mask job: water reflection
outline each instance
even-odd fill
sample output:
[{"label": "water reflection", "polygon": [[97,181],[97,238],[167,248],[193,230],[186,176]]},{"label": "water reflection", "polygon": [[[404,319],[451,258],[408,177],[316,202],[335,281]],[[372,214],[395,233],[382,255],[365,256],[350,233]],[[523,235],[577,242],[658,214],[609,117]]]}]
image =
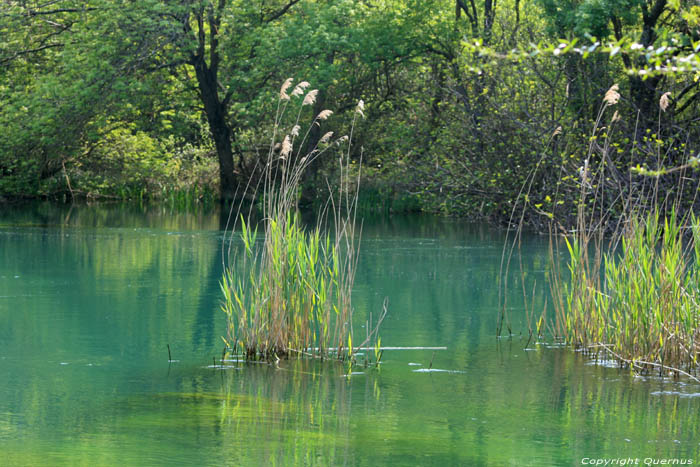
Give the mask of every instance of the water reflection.
[{"label": "water reflection", "polygon": [[[380,372],[354,368],[359,374],[349,377],[347,365],[319,361],[282,362],[277,366],[228,362],[235,367],[223,371],[207,367],[220,355],[226,320],[219,310],[222,226],[227,215],[219,211],[184,213],[161,208],[116,205],[63,207],[40,204],[25,208],[14,207],[0,211],[0,373],[9,377],[0,378],[0,449],[9,465],[113,465],[119,463],[149,465],[307,465],[571,465],[585,456],[686,457],[700,459],[697,385],[651,378],[639,379],[620,369],[593,366],[569,350],[532,344],[524,351],[527,333],[521,290],[545,283],[546,238],[525,237],[521,258],[524,274],[511,270],[509,308],[514,338],[495,339],[502,233],[483,226],[430,217],[369,218],[364,220],[361,254],[354,298],[358,317],[354,332],[363,334],[362,323],[389,297],[390,309],[382,331],[383,344],[401,346],[448,346],[448,351],[386,351]],[[537,287],[532,308],[543,309],[547,290]],[[179,362],[168,365],[167,343]],[[446,372],[413,372],[427,367]]]}]

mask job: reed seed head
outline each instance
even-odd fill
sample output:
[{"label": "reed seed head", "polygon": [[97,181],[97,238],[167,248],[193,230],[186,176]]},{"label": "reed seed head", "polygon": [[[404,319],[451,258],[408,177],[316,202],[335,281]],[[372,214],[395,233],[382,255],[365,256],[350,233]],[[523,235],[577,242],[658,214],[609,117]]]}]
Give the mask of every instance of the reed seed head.
[{"label": "reed seed head", "polygon": [[289,135],[286,135],[283,141],[280,153],[281,153],[280,158],[280,159],[284,159],[291,153],[292,147],[291,141]]},{"label": "reed seed head", "polygon": [[553,137],[560,135],[562,132],[562,127],[560,126],[558,126],[553,133],[552,136]]},{"label": "reed seed head", "polygon": [[317,118],[321,120],[325,120],[330,117],[333,113],[331,110],[323,110],[323,111],[319,113]]},{"label": "reed seed head", "polygon": [[290,77],[284,82],[280,90],[280,99],[285,100],[289,100],[290,98],[286,91],[288,90],[291,85],[294,79]]},{"label": "reed seed head", "polygon": [[292,92],[292,96],[298,96],[303,95],[303,94],[305,90],[310,84],[310,83],[306,81],[303,81],[298,84],[297,85]]},{"label": "reed seed head", "polygon": [[291,135],[296,137],[297,136],[299,135],[300,128],[300,124],[299,126],[298,124],[294,126],[291,131]]},{"label": "reed seed head", "polygon": [[333,136],[333,132],[331,131],[329,131],[322,136],[319,142],[323,144],[324,143],[325,143]]},{"label": "reed seed head", "polygon": [[619,90],[619,86],[615,83],[606,93],[603,100],[605,104],[609,105],[613,105],[617,104],[620,98]]},{"label": "reed seed head", "polygon": [[670,105],[670,101],[671,93],[669,92],[665,92],[661,97],[659,103],[661,110],[665,112],[669,106]]},{"label": "reed seed head", "polygon": [[356,112],[362,116],[363,118],[365,117],[364,112],[364,102],[363,100],[359,100],[359,101],[356,108]]},{"label": "reed seed head", "polygon": [[309,91],[304,98],[302,105],[313,105],[315,102],[318,92],[317,88],[313,90]]}]

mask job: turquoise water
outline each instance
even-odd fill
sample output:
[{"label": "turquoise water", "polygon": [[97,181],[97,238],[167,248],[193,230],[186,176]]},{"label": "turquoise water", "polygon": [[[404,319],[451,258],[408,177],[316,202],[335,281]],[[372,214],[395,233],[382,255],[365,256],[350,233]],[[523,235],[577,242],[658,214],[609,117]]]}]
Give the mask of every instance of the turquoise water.
[{"label": "turquoise water", "polygon": [[[520,272],[511,275],[507,302],[513,337],[497,339],[498,279],[504,233],[481,225],[425,216],[365,218],[354,300],[360,333],[364,316],[379,311],[386,296],[390,311],[382,327],[382,344],[389,346],[448,346],[448,351],[385,351],[381,371],[353,368],[349,378],[346,364],[302,361],[284,362],[276,366],[231,362],[225,370],[213,368],[212,358],[221,354],[226,319],[219,309],[223,218],[218,212],[178,213],[167,209],[114,205],[65,207],[39,204],[0,207],[0,465],[579,465],[592,459],[632,458],[650,462],[671,459],[700,461],[700,385],[634,376],[619,369],[591,365],[581,354],[553,346],[526,344],[527,327]],[[525,287],[539,313],[545,303],[546,238],[526,237],[521,250]],[[177,362],[168,363],[168,343]]]}]

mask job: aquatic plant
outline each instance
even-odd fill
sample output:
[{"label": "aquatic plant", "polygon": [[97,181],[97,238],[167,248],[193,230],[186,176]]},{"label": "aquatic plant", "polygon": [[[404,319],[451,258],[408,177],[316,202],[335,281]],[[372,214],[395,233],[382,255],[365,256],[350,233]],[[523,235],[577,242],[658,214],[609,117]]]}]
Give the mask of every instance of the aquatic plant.
[{"label": "aquatic plant", "polygon": [[[563,238],[550,234],[551,270],[549,276],[556,315],[551,329],[555,336],[596,355],[602,353],[639,372],[659,371],[690,376],[697,373],[700,353],[700,225],[696,217],[678,214],[679,199],[669,200],[659,195],[658,178],[663,174],[649,175],[647,189],[609,200],[605,200],[602,189],[615,169],[606,157],[609,142],[606,136],[602,146],[592,142],[580,174],[580,191],[575,228]],[[615,104],[620,97],[614,85],[606,94],[596,125],[600,124],[605,109]],[[561,271],[559,259],[562,254],[567,258],[568,277]],[[662,111],[667,104],[665,94],[660,101]],[[663,156],[659,153],[657,165],[661,166]],[[618,116],[617,111],[609,125],[614,124]],[[594,165],[597,153],[603,154]]]},{"label": "aquatic plant", "polygon": [[[548,280],[555,311],[553,319],[547,319],[546,302],[543,310],[534,312],[534,299],[529,307],[522,264],[520,270],[529,329],[528,346],[534,337],[540,341],[545,334],[594,356],[617,360],[622,365],[643,373],[655,370],[696,378],[700,353],[700,227],[691,209],[697,199],[684,199],[683,192],[690,189],[697,194],[698,186],[692,186],[686,172],[694,167],[693,158],[686,154],[686,164],[670,169],[663,169],[666,158],[660,138],[647,148],[650,162],[662,169],[651,171],[628,166],[626,175],[610,155],[619,151],[611,139],[616,123],[621,119],[616,110],[608,121],[605,112],[620,100],[619,87],[613,84],[605,94],[590,137],[588,149],[577,172],[578,199],[575,204],[573,226],[567,216],[558,219],[555,211],[545,213],[538,204],[533,206],[549,219],[550,245]],[[506,241],[502,256],[502,277],[506,278],[515,250],[519,249],[524,214],[517,220],[514,206],[510,222],[517,226],[514,236]],[[677,190],[665,193],[659,179],[670,174],[679,174]],[[534,172],[523,187],[518,203],[528,207]],[[501,304],[496,330],[500,334],[504,319],[509,327],[505,301]],[[658,103],[662,111],[668,106],[668,95],[664,94]],[[634,176],[646,178],[634,185],[628,181]],[[558,205],[556,194],[551,204]]]},{"label": "aquatic plant", "polygon": [[[224,339],[229,349],[240,350],[249,358],[273,359],[290,355],[335,356],[342,359],[353,357],[354,349],[376,341],[378,327],[386,312],[386,306],[374,323],[370,316],[363,342],[354,343],[352,293],[358,256],[361,227],[357,225],[356,212],[360,175],[359,169],[351,169],[350,146],[355,120],[363,111],[364,105],[361,100],[356,108],[350,135],[333,139],[332,131],[323,135],[315,147],[308,149],[305,145],[309,132],[299,139],[301,113],[305,106],[314,104],[317,90],[305,91],[310,84],[302,81],[288,94],[292,82],[290,78],[281,88],[272,139],[261,178],[253,191],[261,210],[261,220],[256,227],[247,224],[239,206],[232,231],[239,227],[242,250],[234,251],[221,283],[224,299],[222,307],[228,318],[228,336]],[[303,172],[319,155],[337,149],[339,180],[335,194],[332,189],[327,203],[318,216],[314,226],[305,228],[296,210]],[[296,117],[287,129],[282,126],[289,102],[302,96]],[[310,127],[319,125],[333,113],[324,109],[313,120]],[[323,230],[329,223],[333,228],[332,233]],[[256,197],[261,183],[261,197]],[[258,228],[263,232],[258,242]]]},{"label": "aquatic plant", "polygon": [[601,351],[638,370],[647,371],[654,369],[688,374],[697,372],[700,355],[700,225],[694,217],[687,229],[693,233],[684,248],[683,229],[673,214],[661,221],[658,212],[652,212],[644,218],[633,217],[623,232],[618,250],[607,251],[602,254],[603,262],[590,261],[589,255],[596,254],[580,235],[565,241],[568,249],[570,281],[561,283],[553,289],[560,333],[573,345],[596,352]]}]

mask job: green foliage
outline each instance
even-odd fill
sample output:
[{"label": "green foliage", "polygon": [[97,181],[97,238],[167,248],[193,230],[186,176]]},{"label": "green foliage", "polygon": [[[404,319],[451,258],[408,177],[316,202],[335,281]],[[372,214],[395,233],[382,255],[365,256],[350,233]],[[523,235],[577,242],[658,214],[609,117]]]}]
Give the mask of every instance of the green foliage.
[{"label": "green foliage", "polygon": [[[214,193],[227,197],[220,178],[244,187],[249,178],[261,179],[268,135],[273,131],[274,91],[266,83],[304,75],[320,89],[315,105],[303,109],[304,118],[330,107],[338,111],[323,130],[346,134],[358,98],[367,102],[366,117],[356,126],[350,160],[364,161],[368,203],[378,198],[392,209],[419,209],[454,215],[478,216],[504,223],[524,212],[527,222],[542,229],[552,217],[567,229],[575,216],[580,182],[577,172],[587,158],[590,143],[616,140],[606,149],[608,167],[629,184],[610,185],[608,194],[632,193],[645,183],[641,174],[661,175],[663,187],[673,191],[684,167],[692,168],[700,139],[695,119],[699,103],[700,38],[697,6],[688,1],[598,0],[474,2],[456,10],[454,2],[399,0],[327,0],[216,2],[92,0],[88,3],[65,0],[53,2],[8,2],[0,31],[0,196],[70,196],[70,192],[99,197],[163,197],[165,193]],[[300,180],[304,200],[319,203],[337,171],[333,158],[317,158]],[[604,92],[618,82],[620,95],[615,125],[607,112],[595,135],[586,130],[596,124]],[[322,133],[314,126],[301,152],[307,152]],[[525,204],[517,197],[526,184],[529,192]],[[667,93],[668,108],[659,110],[659,98]],[[695,197],[686,190],[682,194],[690,205]],[[592,167],[603,152],[594,150]]]},{"label": "green foliage", "polygon": [[[157,39],[158,34],[167,33],[162,24],[150,24],[144,14],[153,2],[136,2],[123,12],[115,2],[97,0],[90,3],[63,1],[44,4],[37,2],[14,3],[8,14],[10,27],[0,60],[6,60],[10,65],[5,73],[0,73],[0,93],[4,104],[0,114],[0,123],[7,131],[0,141],[0,170],[4,182],[0,188],[0,193],[14,195],[55,195],[60,180],[67,170],[83,171],[85,167],[100,163],[90,159],[96,146],[107,146],[114,143],[112,130],[136,124],[134,131],[143,142],[147,131],[158,146],[167,144],[168,135],[165,109],[160,98],[178,88],[161,68],[136,77],[137,70],[155,65],[162,56],[152,52],[162,46]],[[110,185],[96,180],[91,184],[97,187]],[[59,191],[68,192],[70,188],[66,183]]]},{"label": "green foliage", "polygon": [[[74,194],[90,197],[96,195],[113,196],[130,199],[148,197],[163,197],[174,191],[200,191],[202,195],[207,191],[215,193],[217,186],[217,167],[211,150],[207,151],[206,147],[195,148],[190,145],[178,145],[172,136],[167,140],[151,138],[147,133],[121,128],[112,131],[100,138],[100,143],[94,146],[90,158],[82,161],[76,161],[65,174],[69,179]],[[56,180],[58,190],[64,180]]]},{"label": "green foliage", "polygon": [[641,6],[647,0],[567,0],[563,1],[547,0],[538,0],[544,11],[552,33],[565,37],[567,35],[573,33],[578,37],[590,36],[600,38],[606,38],[611,35],[611,19],[618,19],[625,25],[635,24],[641,17]]}]

